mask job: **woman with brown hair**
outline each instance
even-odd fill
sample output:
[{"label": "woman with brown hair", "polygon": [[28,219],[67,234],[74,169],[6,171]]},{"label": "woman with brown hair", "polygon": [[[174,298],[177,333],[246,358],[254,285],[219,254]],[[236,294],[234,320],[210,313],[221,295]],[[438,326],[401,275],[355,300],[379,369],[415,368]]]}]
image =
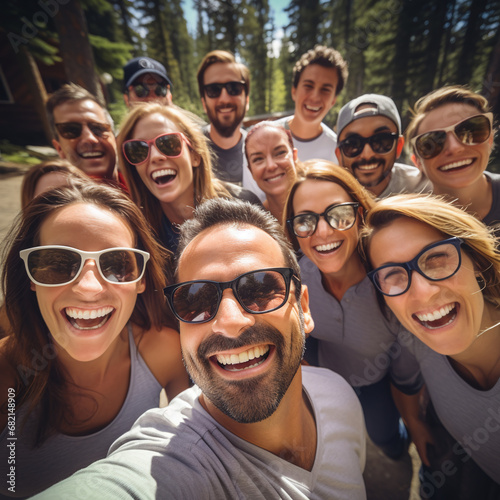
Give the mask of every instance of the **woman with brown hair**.
[{"label": "woman with brown hair", "polygon": [[80,181],[72,186],[55,189],[33,200],[22,213],[10,234],[2,265],[3,296],[12,333],[0,341],[0,473],[4,479],[10,470],[8,446],[15,436],[15,482],[13,490],[5,479],[1,484],[0,494],[10,496],[31,496],[106,455],[112,442],[131,427],[135,420],[146,410],[159,405],[160,391],[165,388],[169,400],[188,386],[188,378],[182,363],[178,333],[174,330],[162,295],[168,256],[151,235],[148,224],[133,202],[116,189],[88,181]]},{"label": "woman with brown hair", "polygon": [[299,261],[303,283],[308,286],[311,311],[316,326],[310,336],[317,340],[317,365],[334,370],[344,377],[356,391],[364,411],[367,430],[373,442],[392,458],[398,458],[404,453],[407,442],[407,434],[391,396],[391,383],[416,392],[420,387],[417,363],[407,350],[396,343],[402,326],[388,310],[382,312],[374,288],[367,276],[363,260],[358,250],[359,236],[366,213],[375,206],[372,197],[347,170],[330,162],[321,160],[309,160],[303,164],[304,170],[291,189],[285,208],[289,240],[304,254]]},{"label": "woman with brown hair", "polygon": [[203,133],[199,118],[192,114],[175,106],[165,106],[154,102],[134,107],[124,119],[117,140],[119,163],[134,202],[139,206],[157,234],[165,248],[175,252],[178,242],[178,234],[177,227],[192,216],[194,209],[201,201],[219,196],[230,197],[234,196],[261,204],[253,194],[237,186],[217,180],[213,175],[211,154],[206,137]]}]

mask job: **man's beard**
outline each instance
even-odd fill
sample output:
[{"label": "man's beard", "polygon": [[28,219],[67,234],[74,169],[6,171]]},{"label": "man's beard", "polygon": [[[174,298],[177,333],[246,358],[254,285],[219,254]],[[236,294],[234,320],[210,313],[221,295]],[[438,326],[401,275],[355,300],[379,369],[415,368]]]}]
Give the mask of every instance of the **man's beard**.
[{"label": "man's beard", "polygon": [[[205,339],[199,346],[195,358],[183,351],[183,357],[185,365],[192,379],[200,388],[203,394],[217,408],[223,413],[239,423],[252,423],[261,421],[269,417],[275,412],[288,389],[298,369],[304,353],[305,345],[305,337],[303,333],[303,327],[294,323],[291,328],[288,344],[280,331],[273,327],[263,324],[257,324],[247,329],[238,338],[233,338],[214,334]],[[274,346],[275,352],[270,354],[274,356],[273,366],[260,375],[246,379],[229,381],[218,376],[211,365],[210,357],[211,353],[239,349],[245,346],[258,345],[269,344]]]},{"label": "man's beard", "polygon": [[[245,108],[243,105],[240,110],[237,105],[219,105],[213,111],[207,105],[207,115],[212,127],[214,127],[219,134],[223,137],[227,138],[231,137],[234,133],[240,126],[242,122],[245,115]],[[226,108],[231,106],[235,111],[235,115],[234,119],[229,123],[223,123],[218,119],[217,110],[219,108]]]},{"label": "man's beard", "polygon": [[[364,187],[368,188],[377,186],[387,178],[391,174],[393,163],[390,168],[385,168],[388,162],[384,159],[373,157],[367,160],[362,159],[351,164],[351,169],[353,174],[356,178]],[[379,163],[382,167],[382,171],[380,175],[376,178],[370,181],[368,181],[359,178],[356,171],[360,172],[364,174],[369,172],[367,172],[360,170],[360,167],[366,165],[372,164],[374,163]]]}]

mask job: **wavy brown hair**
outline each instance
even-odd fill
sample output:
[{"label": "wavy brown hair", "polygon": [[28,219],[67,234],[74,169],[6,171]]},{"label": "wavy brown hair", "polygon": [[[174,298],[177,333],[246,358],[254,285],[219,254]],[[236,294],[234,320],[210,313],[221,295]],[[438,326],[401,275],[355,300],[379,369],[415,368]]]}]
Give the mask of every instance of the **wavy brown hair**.
[{"label": "wavy brown hair", "polygon": [[171,280],[172,273],[171,256],[156,241],[147,222],[135,204],[119,190],[89,181],[79,180],[68,186],[55,189],[42,194],[34,199],[17,218],[6,240],[2,258],[2,289],[5,299],[5,308],[13,333],[7,337],[5,353],[17,378],[18,407],[26,403],[29,413],[40,404],[41,408],[37,442],[41,444],[51,431],[57,430],[63,421],[72,421],[75,417],[65,400],[69,382],[62,366],[58,360],[51,336],[39,308],[36,295],[30,288],[30,281],[18,252],[25,249],[40,245],[40,232],[42,224],[53,213],[74,203],[95,205],[113,213],[129,227],[135,239],[135,247],[148,252],[150,256],[144,275],[146,287],[144,292],[138,295],[130,320],[145,331],[175,324],[166,306],[162,290]]}]

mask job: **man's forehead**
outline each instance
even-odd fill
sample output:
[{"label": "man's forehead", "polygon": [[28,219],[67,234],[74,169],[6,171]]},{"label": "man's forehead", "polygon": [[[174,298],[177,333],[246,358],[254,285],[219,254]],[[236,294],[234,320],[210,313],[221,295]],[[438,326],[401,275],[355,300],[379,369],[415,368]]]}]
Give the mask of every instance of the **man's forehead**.
[{"label": "man's forehead", "polygon": [[225,83],[229,81],[241,81],[242,79],[241,71],[238,63],[230,63],[218,62],[209,66],[205,71],[203,76],[204,80],[204,84],[217,83]]},{"label": "man's forehead", "polygon": [[211,264],[215,266],[235,264],[239,262],[242,266],[248,264],[249,268],[242,271],[271,267],[281,267],[285,265],[283,254],[279,245],[268,233],[254,226],[246,224],[235,224],[231,223],[214,226],[204,230],[195,237],[185,248],[179,260],[178,271],[184,275],[187,270],[195,272],[197,268],[209,268]]},{"label": "man's forehead", "polygon": [[93,119],[98,119],[96,121],[107,122],[106,116],[101,106],[94,101],[87,99],[82,100],[73,100],[62,103],[54,108],[54,116],[59,119],[55,121],[63,121],[67,117],[71,116],[71,121],[79,121],[78,117],[82,121],[86,121],[89,115],[92,115]]}]

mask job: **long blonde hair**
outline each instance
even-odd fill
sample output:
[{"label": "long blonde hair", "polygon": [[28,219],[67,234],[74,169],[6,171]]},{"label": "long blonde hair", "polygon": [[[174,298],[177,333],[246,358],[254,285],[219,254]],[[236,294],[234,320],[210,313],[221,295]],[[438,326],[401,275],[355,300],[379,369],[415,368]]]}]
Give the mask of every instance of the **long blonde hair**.
[{"label": "long blonde hair", "polygon": [[197,116],[174,105],[167,106],[157,103],[145,103],[134,107],[125,117],[121,125],[117,140],[117,148],[120,170],[123,174],[133,200],[142,209],[145,216],[158,235],[161,227],[162,210],[159,200],[154,197],[144,184],[139,175],[136,167],[128,162],[123,154],[122,146],[125,141],[131,138],[134,129],[138,122],[145,117],[157,113],[162,115],[171,121],[183,132],[190,142],[190,150],[200,157],[200,165],[193,170],[194,203],[196,207],[203,200],[221,196],[231,196],[221,182],[215,178],[212,169],[212,154],[208,144],[208,140],[202,130],[201,121]]},{"label": "long blonde hair", "polygon": [[463,250],[472,260],[477,271],[481,273],[486,285],[483,291],[484,296],[495,304],[500,305],[500,253],[497,249],[497,241],[492,230],[464,210],[447,202],[442,198],[431,195],[422,196],[421,194],[404,194],[383,199],[377,202],[374,208],[368,212],[362,232],[361,237],[363,251],[368,260],[370,244],[373,236],[377,231],[389,225],[395,220],[401,217],[406,217],[423,223],[439,231],[446,237],[459,237],[464,241]]}]

